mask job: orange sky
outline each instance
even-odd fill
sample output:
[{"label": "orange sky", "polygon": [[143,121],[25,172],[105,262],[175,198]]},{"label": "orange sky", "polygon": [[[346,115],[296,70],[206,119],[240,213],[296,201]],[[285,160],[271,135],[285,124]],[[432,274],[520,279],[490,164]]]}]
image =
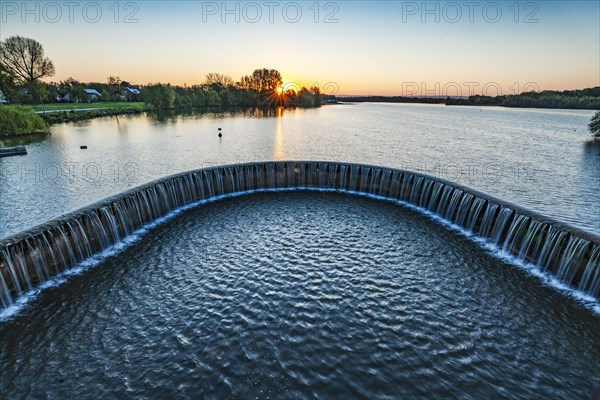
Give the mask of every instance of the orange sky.
[{"label": "orange sky", "polygon": [[[495,22],[480,10],[473,13],[471,20],[466,8],[458,21],[452,23],[448,3],[440,1],[437,13],[427,14],[423,10],[407,13],[406,2],[337,2],[338,9],[326,9],[322,2],[318,18],[306,3],[301,2],[302,18],[294,22],[280,10],[275,10],[271,23],[266,8],[257,22],[249,22],[250,11],[243,11],[244,2],[236,9],[234,3],[227,3],[233,14],[206,14],[206,2],[192,1],[168,2],[157,1],[136,3],[137,9],[124,9],[129,3],[119,2],[121,9],[116,23],[112,2],[99,2],[102,17],[94,22],[79,9],[74,10],[71,23],[67,10],[62,10],[62,17],[56,21],[48,2],[41,1],[37,15],[23,14],[23,10],[3,10],[1,38],[16,34],[34,38],[41,42],[56,68],[55,82],[71,76],[81,81],[105,81],[110,74],[134,83],[166,82],[191,85],[201,83],[208,72],[218,72],[230,75],[236,80],[260,67],[278,69],[286,79],[307,86],[317,83],[326,93],[388,95],[469,95],[472,88],[475,93],[505,94],[530,89],[573,89],[600,85],[600,19],[598,2],[540,2],[532,19],[538,22],[525,21],[531,10],[520,10],[518,17],[501,1],[502,18]],[[133,12],[134,22],[124,20]],[[331,15],[334,22],[324,20]]]}]

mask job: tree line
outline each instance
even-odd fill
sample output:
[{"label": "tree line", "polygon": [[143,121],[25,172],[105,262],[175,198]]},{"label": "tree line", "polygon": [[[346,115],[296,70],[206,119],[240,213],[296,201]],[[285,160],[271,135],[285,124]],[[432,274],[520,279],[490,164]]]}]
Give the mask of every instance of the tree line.
[{"label": "tree line", "polygon": [[[210,83],[208,79],[202,84],[191,86],[178,86],[160,83],[138,86],[111,76],[104,82],[81,82],[71,77],[59,82],[46,83],[39,81],[31,83],[25,83],[4,85],[0,84],[0,89],[11,103],[24,104],[56,103],[61,102],[71,103],[105,101],[113,102],[132,101],[145,102],[152,110],[183,109],[202,107],[266,107],[275,106],[310,107],[321,106],[322,96],[318,87],[303,88],[298,91],[290,90],[279,92],[275,89],[265,89],[245,88],[237,83],[225,84]],[[83,89],[95,89],[101,96],[88,96]],[[133,94],[128,92],[128,88],[139,89],[139,94]]]},{"label": "tree line", "polygon": [[372,96],[346,96],[342,98],[337,98],[335,99],[347,102],[374,102],[397,103],[409,103],[432,104],[445,104],[446,99],[442,98],[432,97],[419,97],[397,96],[381,96],[376,95]]},{"label": "tree line", "polygon": [[516,95],[486,96],[478,95],[474,95],[467,98],[437,97],[416,97],[394,96],[348,96],[340,99],[340,100],[352,102],[377,102],[400,103],[420,103],[453,105],[486,106],[520,107],[527,108],[584,109],[600,109],[600,87],[595,87],[577,90],[553,91],[549,90],[538,92],[526,92]]},{"label": "tree line", "polygon": [[549,90],[538,92],[526,92],[516,95],[486,96],[477,95],[471,96],[466,99],[452,98],[446,98],[446,105],[496,106],[511,107],[536,108],[569,109],[600,109],[600,87],[594,87],[578,90],[573,90],[557,91]]},{"label": "tree line", "polygon": [[318,87],[307,88],[303,87],[298,91],[292,89],[284,90],[280,73],[276,70],[258,69],[251,75],[244,76],[236,83],[230,76],[214,73],[207,74],[204,84],[189,87],[175,86],[167,84],[151,84],[142,88],[142,97],[152,110],[183,109],[206,107],[319,107],[322,102],[322,96]]},{"label": "tree line", "polygon": [[[157,83],[131,89],[132,84],[110,75],[105,82],[82,83],[72,78],[56,83],[44,83],[41,79],[54,76],[55,68],[51,60],[45,56],[43,46],[33,39],[17,36],[12,36],[0,42],[0,102],[25,103],[101,101],[144,101],[149,108],[156,111],[210,107],[319,107],[324,99],[318,87],[285,90],[281,74],[277,70],[264,68],[254,70],[252,74],[243,76],[236,82],[229,76],[217,73],[207,73],[204,83],[188,87]],[[354,101],[372,101],[445,103],[451,105],[584,109],[600,109],[600,86],[580,90],[525,92],[518,95],[487,96],[475,95],[465,99],[448,97],[445,101],[434,98],[382,97],[356,97],[348,99]],[[588,127],[596,140],[600,140],[600,110],[592,119]],[[0,108],[7,120],[15,120],[14,116],[9,116]],[[326,96],[326,100],[336,102],[335,96]],[[91,95],[86,89],[95,89]]]},{"label": "tree line", "polygon": [[159,83],[139,86],[134,85],[115,76],[109,76],[105,82],[96,82],[82,83],[71,77],[59,82],[45,83],[41,79],[53,76],[55,72],[54,64],[44,53],[42,45],[35,40],[13,35],[0,43],[0,90],[2,94],[0,101],[21,104],[39,104],[63,102],[73,103],[78,102],[112,101],[144,101],[151,110],[187,109],[202,107],[311,107],[320,106],[322,101],[320,90],[316,87],[284,90],[281,73],[274,69],[261,68],[254,70],[252,74],[243,76],[236,82],[229,76],[218,73],[208,73],[203,83],[189,87]]}]

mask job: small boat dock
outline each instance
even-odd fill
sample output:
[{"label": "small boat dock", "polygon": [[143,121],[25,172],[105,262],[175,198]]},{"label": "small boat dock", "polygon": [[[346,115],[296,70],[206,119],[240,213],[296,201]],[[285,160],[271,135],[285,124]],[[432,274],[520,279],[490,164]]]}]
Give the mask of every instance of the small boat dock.
[{"label": "small boat dock", "polygon": [[20,155],[25,155],[27,154],[27,150],[25,146],[17,146],[13,147],[10,147],[0,148],[0,157],[6,157]]}]

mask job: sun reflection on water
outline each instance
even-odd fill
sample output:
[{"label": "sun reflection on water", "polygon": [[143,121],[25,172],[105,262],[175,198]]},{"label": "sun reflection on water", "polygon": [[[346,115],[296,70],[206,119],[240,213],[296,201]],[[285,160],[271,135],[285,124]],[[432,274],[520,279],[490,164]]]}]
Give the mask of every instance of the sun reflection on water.
[{"label": "sun reflection on water", "polygon": [[274,152],[274,159],[277,161],[285,160],[286,159],[285,155],[283,139],[282,116],[283,118],[283,108],[284,107],[280,106],[276,108],[276,122]]}]

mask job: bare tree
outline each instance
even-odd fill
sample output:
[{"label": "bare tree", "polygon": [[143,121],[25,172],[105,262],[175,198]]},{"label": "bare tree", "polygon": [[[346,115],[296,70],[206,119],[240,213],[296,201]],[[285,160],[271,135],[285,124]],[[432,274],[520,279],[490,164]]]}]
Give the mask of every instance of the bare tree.
[{"label": "bare tree", "polygon": [[0,43],[0,63],[5,69],[19,80],[25,83],[32,83],[41,78],[53,76],[55,72],[54,66],[51,60],[47,57],[45,57],[42,45],[36,40],[19,36],[12,36],[1,42]]},{"label": "bare tree", "polygon": [[121,81],[120,77],[116,76],[109,76],[107,79],[107,84],[109,85],[116,86],[120,85],[122,81]]},{"label": "bare tree", "polygon": [[206,76],[204,85],[205,85],[214,89],[223,89],[234,85],[233,79],[229,76],[224,74],[214,73],[208,73]]}]

